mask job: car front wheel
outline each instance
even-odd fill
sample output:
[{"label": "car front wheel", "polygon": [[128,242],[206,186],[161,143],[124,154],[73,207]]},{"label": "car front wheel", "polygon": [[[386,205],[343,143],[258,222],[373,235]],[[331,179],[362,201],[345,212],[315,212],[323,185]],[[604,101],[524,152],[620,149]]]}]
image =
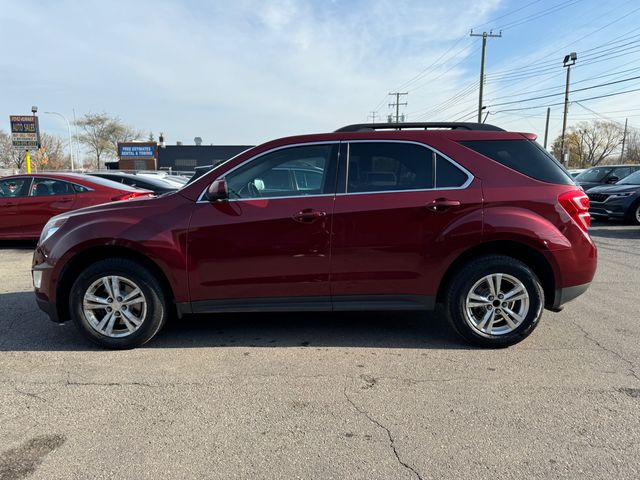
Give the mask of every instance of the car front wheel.
[{"label": "car front wheel", "polygon": [[637,201],[630,209],[628,215],[628,221],[632,224],[636,225],[640,225],[640,201]]},{"label": "car front wheel", "polygon": [[479,346],[496,348],[509,346],[519,342],[525,338],[534,330],[542,315],[544,303],[544,292],[536,275],[527,265],[510,257],[498,255],[488,255],[474,259],[457,272],[446,293],[444,305],[448,319],[456,331],[466,340]]},{"label": "car front wheel", "polygon": [[117,349],[133,348],[144,344],[156,335],[166,321],[167,313],[165,296],[159,283],[147,269],[132,260],[115,258],[99,261],[90,266],[79,275],[71,290],[70,301],[70,308],[72,319],[79,329],[92,341],[106,348]]}]

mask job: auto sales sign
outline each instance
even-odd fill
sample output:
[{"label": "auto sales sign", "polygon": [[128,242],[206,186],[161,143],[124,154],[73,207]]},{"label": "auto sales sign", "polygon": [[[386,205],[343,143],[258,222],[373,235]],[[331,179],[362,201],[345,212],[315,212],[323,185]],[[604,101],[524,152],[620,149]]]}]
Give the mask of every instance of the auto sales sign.
[{"label": "auto sales sign", "polygon": [[15,148],[27,150],[37,150],[39,146],[38,121],[37,116],[24,116],[14,115],[10,117],[12,143]]}]

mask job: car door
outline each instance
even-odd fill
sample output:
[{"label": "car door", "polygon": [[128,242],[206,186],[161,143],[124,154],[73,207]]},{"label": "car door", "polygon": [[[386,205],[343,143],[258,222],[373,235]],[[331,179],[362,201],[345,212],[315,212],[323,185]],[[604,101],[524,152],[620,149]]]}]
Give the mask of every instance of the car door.
[{"label": "car door", "polygon": [[19,207],[19,214],[22,220],[25,235],[31,237],[38,237],[43,227],[50,218],[56,215],[72,210],[74,206],[76,195],[73,185],[66,181],[44,177],[34,177],[29,194],[21,203]]},{"label": "car door", "polygon": [[409,142],[373,141],[357,141],[348,144],[348,161],[341,163],[338,190],[335,203],[332,242],[331,286],[334,309],[388,308],[409,309],[432,306],[447,261],[458,248],[472,237],[481,236],[482,221],[481,214],[482,195],[480,182],[458,164],[422,144]]},{"label": "car door", "polygon": [[18,214],[19,203],[27,196],[32,179],[29,177],[14,177],[0,180],[0,238],[21,238],[23,231],[23,223],[21,218]]},{"label": "car door", "polygon": [[[292,306],[297,309],[321,310],[330,308],[329,268],[330,264],[330,236],[336,177],[338,143],[320,143],[284,147],[263,154],[244,163],[223,175],[227,182],[230,199],[213,202],[202,199],[195,206],[188,234],[188,263],[192,308],[196,312],[232,310],[280,310]],[[309,166],[323,172],[323,179],[316,189],[298,190],[290,171],[300,166]]]}]

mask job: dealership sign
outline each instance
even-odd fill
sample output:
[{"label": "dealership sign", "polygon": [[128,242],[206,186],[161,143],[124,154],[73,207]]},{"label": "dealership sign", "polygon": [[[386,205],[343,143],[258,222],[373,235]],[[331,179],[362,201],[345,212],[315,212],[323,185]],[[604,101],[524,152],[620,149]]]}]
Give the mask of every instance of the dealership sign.
[{"label": "dealership sign", "polygon": [[150,158],[155,158],[156,154],[157,142],[151,142],[147,143],[118,143],[118,154],[120,158],[137,158],[141,159]]},{"label": "dealership sign", "polygon": [[10,117],[12,140],[13,146],[20,149],[31,150],[37,150],[39,147],[39,142],[38,121],[37,116],[20,116],[16,115]]}]

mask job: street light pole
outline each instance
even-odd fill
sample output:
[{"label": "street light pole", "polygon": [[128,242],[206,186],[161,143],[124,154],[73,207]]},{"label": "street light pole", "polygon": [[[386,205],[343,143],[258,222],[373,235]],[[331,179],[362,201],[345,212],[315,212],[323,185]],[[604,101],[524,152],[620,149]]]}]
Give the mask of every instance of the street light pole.
[{"label": "street light pole", "polygon": [[563,62],[563,67],[567,68],[565,95],[564,105],[563,124],[562,129],[560,151],[561,157],[560,161],[564,164],[568,165],[568,161],[565,162],[565,139],[567,119],[568,112],[569,96],[570,78],[570,74],[571,66],[575,65],[577,58],[576,52],[572,52],[565,56]]},{"label": "street light pole", "polygon": [[74,163],[73,152],[72,139],[70,125],[66,117],[60,113],[56,112],[44,112],[45,114],[49,114],[56,115],[62,118],[67,124],[68,130],[69,146],[69,150],[71,166],[71,171],[74,171]]}]

